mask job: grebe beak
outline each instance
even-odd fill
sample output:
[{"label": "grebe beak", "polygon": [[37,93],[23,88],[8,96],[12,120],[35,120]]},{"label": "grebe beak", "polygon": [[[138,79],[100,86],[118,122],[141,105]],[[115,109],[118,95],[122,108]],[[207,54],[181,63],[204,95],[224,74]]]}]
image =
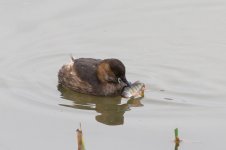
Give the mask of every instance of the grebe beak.
[{"label": "grebe beak", "polygon": [[131,83],[127,81],[127,79],[125,77],[121,79],[123,83],[124,82],[129,88],[131,85]]}]

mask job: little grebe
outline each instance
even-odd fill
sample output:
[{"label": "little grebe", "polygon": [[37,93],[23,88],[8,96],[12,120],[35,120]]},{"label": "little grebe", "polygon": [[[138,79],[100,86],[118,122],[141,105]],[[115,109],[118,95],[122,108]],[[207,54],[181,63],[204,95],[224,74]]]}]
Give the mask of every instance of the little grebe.
[{"label": "little grebe", "polygon": [[129,86],[129,82],[127,80],[125,76],[125,67],[123,63],[119,60],[117,59],[104,59],[104,60],[89,58],[82,58],[76,59],[72,58],[72,62],[62,66],[62,67],[59,71],[58,75],[59,83],[60,84],[64,87],[80,93],[95,95],[102,96],[116,96],[121,95],[122,91],[124,87]]}]

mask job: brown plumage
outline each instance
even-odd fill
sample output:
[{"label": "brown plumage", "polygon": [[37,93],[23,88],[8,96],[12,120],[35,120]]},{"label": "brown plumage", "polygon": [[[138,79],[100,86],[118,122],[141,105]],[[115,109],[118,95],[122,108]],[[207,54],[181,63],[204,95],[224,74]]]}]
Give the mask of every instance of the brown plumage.
[{"label": "brown plumage", "polygon": [[103,96],[114,96],[121,95],[122,91],[122,90],[125,86],[129,85],[127,79],[126,81],[125,72],[125,67],[121,61],[117,59],[104,59],[104,60],[89,58],[85,58],[73,59],[72,57],[72,62],[69,63],[63,66],[62,67],[59,71],[58,76],[59,82],[62,86],[70,89],[77,92],[87,94]]}]

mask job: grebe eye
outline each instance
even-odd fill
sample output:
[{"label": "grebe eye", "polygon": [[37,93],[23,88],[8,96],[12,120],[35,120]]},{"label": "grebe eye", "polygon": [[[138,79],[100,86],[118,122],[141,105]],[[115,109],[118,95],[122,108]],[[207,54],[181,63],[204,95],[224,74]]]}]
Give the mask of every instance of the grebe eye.
[{"label": "grebe eye", "polygon": [[121,78],[118,78],[118,83],[121,83],[122,82]]}]

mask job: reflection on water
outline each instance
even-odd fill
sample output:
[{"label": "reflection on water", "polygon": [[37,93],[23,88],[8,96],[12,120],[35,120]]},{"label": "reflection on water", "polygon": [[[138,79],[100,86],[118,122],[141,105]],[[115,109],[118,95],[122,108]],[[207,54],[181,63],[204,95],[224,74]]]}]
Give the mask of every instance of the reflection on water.
[{"label": "reflection on water", "polygon": [[74,103],[70,105],[66,104],[59,104],[62,106],[69,107],[77,109],[92,110],[94,110],[99,113],[95,118],[96,120],[97,121],[107,125],[120,125],[124,123],[124,113],[129,110],[133,107],[140,107],[144,105],[141,102],[141,98],[139,99],[133,99],[127,100],[127,101],[123,99],[123,102],[125,101],[126,103],[122,103],[122,99],[120,96],[116,97],[102,97],[87,95],[79,93],[77,93],[68,89],[64,88],[60,85],[58,85],[58,89],[61,93],[62,98],[69,100],[73,102]]}]

